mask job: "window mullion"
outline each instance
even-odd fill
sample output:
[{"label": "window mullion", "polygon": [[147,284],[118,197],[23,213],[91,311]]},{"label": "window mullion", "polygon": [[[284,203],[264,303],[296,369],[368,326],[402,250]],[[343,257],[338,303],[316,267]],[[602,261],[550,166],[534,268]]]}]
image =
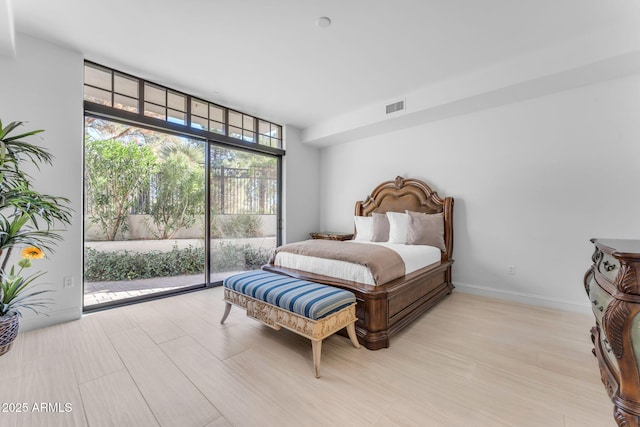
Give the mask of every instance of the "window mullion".
[{"label": "window mullion", "polygon": [[[117,117],[128,117],[127,113],[131,112],[133,103],[128,92],[122,92],[116,91],[116,76],[138,82],[138,108],[135,114],[139,117],[138,121],[145,123],[149,117],[161,118],[168,125],[159,127],[173,128],[177,121],[188,128],[198,130],[200,124],[192,120],[192,101],[195,97],[145,80],[104,66],[85,61],[85,88],[92,88],[88,95],[85,89],[85,102],[96,104],[96,108],[90,107],[86,111],[104,110],[100,107],[108,105],[110,111],[107,115]],[[206,133],[208,138],[217,139],[220,134],[220,127],[224,137],[240,141],[242,146],[249,144],[255,146],[258,151],[264,151],[263,148],[275,148],[279,153],[283,154],[281,134],[278,139],[271,135],[263,141],[260,137],[259,122],[269,123],[271,127],[282,129],[279,125],[239,111],[232,110],[240,115],[241,125],[232,127],[238,131],[231,132],[230,117],[230,109],[226,107],[206,101],[201,101],[207,103],[208,109],[208,120],[205,129],[201,129]],[[161,101],[161,94],[157,93],[155,98],[147,98],[147,90],[164,91],[164,105],[159,105]],[[223,122],[214,119],[211,115],[211,106],[221,109]],[[174,97],[180,97],[186,104],[178,110]],[[247,129],[244,122],[250,120],[253,126],[252,130]],[[174,99],[173,103],[175,108],[170,108],[170,99]],[[110,81],[110,88],[106,89],[107,81]],[[147,116],[147,103],[150,108]],[[122,86],[121,90],[125,90],[126,86]],[[90,73],[90,80],[86,78]]]}]

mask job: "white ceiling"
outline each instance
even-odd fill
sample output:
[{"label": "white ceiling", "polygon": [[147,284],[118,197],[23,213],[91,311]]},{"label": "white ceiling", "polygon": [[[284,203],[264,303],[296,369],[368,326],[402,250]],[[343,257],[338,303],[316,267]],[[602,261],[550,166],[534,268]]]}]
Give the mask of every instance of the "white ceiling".
[{"label": "white ceiling", "polygon": [[[464,75],[510,59],[616,25],[627,26],[640,17],[640,0],[253,0],[12,0],[16,31],[54,42],[82,52],[87,59],[283,124],[304,128],[373,103],[391,101],[408,93],[455,76]],[[314,24],[319,16],[329,16],[334,23],[328,28],[319,28]]]}]

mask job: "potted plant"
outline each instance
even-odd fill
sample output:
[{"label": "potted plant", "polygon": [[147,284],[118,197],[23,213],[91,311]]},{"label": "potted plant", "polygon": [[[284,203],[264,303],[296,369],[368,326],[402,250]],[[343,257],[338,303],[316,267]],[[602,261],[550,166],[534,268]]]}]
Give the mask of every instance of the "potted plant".
[{"label": "potted plant", "polygon": [[[39,285],[34,282],[46,273],[42,272],[28,275],[23,271],[31,266],[31,260],[44,257],[45,252],[52,252],[56,243],[63,239],[54,227],[58,224],[69,225],[72,217],[68,199],[40,193],[32,188],[33,177],[24,170],[24,163],[34,165],[36,172],[42,164],[52,164],[53,156],[44,148],[22,140],[37,134],[43,130],[30,131],[16,134],[16,130],[24,122],[11,122],[5,128],[0,120],[0,356],[8,351],[17,335],[21,310],[28,309],[37,313],[50,302],[41,296],[50,290],[35,290]],[[22,257],[17,264],[7,268],[15,248],[22,249]]]}]

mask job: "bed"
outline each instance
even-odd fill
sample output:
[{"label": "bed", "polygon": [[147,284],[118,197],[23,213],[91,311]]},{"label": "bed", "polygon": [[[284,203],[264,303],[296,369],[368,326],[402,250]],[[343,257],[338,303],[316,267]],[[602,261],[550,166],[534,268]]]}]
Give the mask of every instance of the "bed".
[{"label": "bed", "polygon": [[[429,214],[424,217],[441,217],[442,238],[436,250],[436,258],[426,259],[422,266],[411,261],[402,275],[385,282],[389,277],[382,278],[380,282],[368,283],[357,276],[352,276],[348,279],[336,277],[330,272],[314,268],[314,263],[305,263],[303,268],[293,268],[279,259],[286,245],[278,249],[276,254],[263,269],[274,272],[330,285],[353,292],[357,299],[356,313],[357,317],[356,332],[359,340],[367,349],[374,350],[389,347],[391,337],[396,334],[450,293],[454,287],[451,280],[453,241],[453,201],[451,197],[442,198],[422,180],[398,177],[394,180],[386,181],[377,186],[366,200],[355,202],[355,216],[356,224],[365,217],[379,218],[379,214],[385,214],[391,219],[398,216],[394,213]],[[331,250],[339,245],[362,248],[362,242],[367,246],[395,246],[386,244],[366,245],[368,237],[362,238],[363,232],[356,227],[355,242],[328,241],[315,244],[324,245],[322,249]],[[373,275],[377,279],[385,273],[388,268],[384,267]],[[297,242],[290,246],[302,247],[307,243]],[[392,235],[397,233],[398,228],[392,227]]]}]

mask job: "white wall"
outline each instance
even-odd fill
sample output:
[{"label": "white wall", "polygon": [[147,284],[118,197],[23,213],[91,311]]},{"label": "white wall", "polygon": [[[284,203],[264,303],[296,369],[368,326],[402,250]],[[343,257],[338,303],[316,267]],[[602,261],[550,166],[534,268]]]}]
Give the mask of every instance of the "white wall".
[{"label": "white wall", "polygon": [[11,0],[0,0],[0,55],[11,57],[15,56],[15,31],[13,9]]},{"label": "white wall", "polygon": [[[82,317],[82,255],[83,169],[82,165],[83,141],[83,55],[22,34],[17,34],[15,58],[0,56],[0,118],[5,125],[11,121],[29,121],[23,130],[44,129],[42,144],[47,146],[55,157],[54,165],[34,172],[37,189],[42,192],[69,198],[74,212],[73,224],[63,233],[64,241],[58,245],[57,251],[46,259],[37,262],[36,267],[48,271],[44,279],[55,292],[50,295],[54,300],[48,317],[26,313],[21,324],[21,331]],[[285,241],[294,241],[308,238],[308,233],[317,230],[320,223],[319,201],[317,195],[319,191],[319,149],[300,144],[300,130],[287,126],[285,133],[287,148],[283,171],[285,200],[289,200],[282,209],[287,233],[282,236]],[[62,285],[64,276],[73,276],[75,286],[63,289]]]},{"label": "white wall", "polygon": [[[635,194],[636,183],[640,182],[640,119],[640,75],[628,77],[448,119],[322,149],[301,144],[300,130],[286,127],[287,154],[284,163],[284,198],[285,243],[308,238],[308,232],[323,229],[351,231],[354,202],[363,199],[379,182],[399,176],[423,178],[442,195],[455,197],[454,282],[460,291],[471,291],[547,305],[581,309],[588,306],[581,279],[590,262],[592,248],[587,239],[598,236],[640,238],[640,205]],[[56,157],[54,167],[46,167],[36,173],[38,190],[70,198],[76,215],[56,253],[37,265],[48,272],[44,279],[55,289],[50,317],[24,315],[23,330],[80,317],[82,304],[82,105],[82,54],[17,33],[15,58],[0,57],[0,117],[4,123],[17,120],[29,121],[28,129],[44,128],[43,142]],[[74,276],[75,287],[62,289],[63,277]],[[506,266],[516,265],[516,276],[506,275]]]},{"label": "white wall", "polygon": [[[40,269],[48,272],[41,280],[56,291],[50,294],[54,301],[48,316],[36,316],[29,312],[24,313],[21,330],[27,330],[36,327],[81,317],[82,305],[82,200],[83,194],[82,171],[83,119],[82,97],[83,85],[83,58],[81,54],[17,33],[16,41],[16,54],[14,58],[0,56],[0,118],[5,125],[12,121],[23,121],[28,122],[21,130],[45,129],[44,133],[30,140],[47,147],[55,157],[53,166],[43,166],[40,171],[32,171],[36,189],[41,192],[69,198],[74,212],[73,224],[63,233],[64,241],[59,244],[54,254],[48,254],[48,259],[34,261],[33,270]],[[64,276],[73,276],[75,286],[63,289],[62,285]]]},{"label": "white wall", "polygon": [[284,226],[283,235],[283,243],[292,242],[309,239],[309,232],[318,231],[320,223],[320,200],[319,196],[320,188],[320,157],[318,148],[301,144],[300,137],[300,130],[288,125],[285,129],[286,151],[283,169],[284,182],[283,187],[283,222]]},{"label": "white wall", "polygon": [[[593,249],[588,240],[593,237],[640,238],[640,203],[636,194],[640,177],[640,74],[397,131],[326,148],[321,151],[322,204],[321,226],[328,229],[351,230],[354,201],[363,199],[379,183],[399,175],[424,179],[441,195],[455,197],[454,282],[460,291],[475,292],[537,304],[587,311],[588,303],[582,284],[583,274],[590,265]],[[507,264],[516,266],[516,275],[507,275]]]},{"label": "white wall", "polygon": [[[16,57],[0,57],[0,118],[5,125],[11,121],[29,121],[23,130],[44,129],[42,144],[48,147],[55,158],[54,167],[45,167],[33,173],[38,191],[69,198],[74,212],[73,224],[63,233],[64,241],[59,244],[57,251],[46,259],[37,261],[36,267],[48,272],[43,279],[55,292],[50,295],[54,300],[47,317],[26,313],[20,327],[23,331],[81,317],[82,312],[83,232],[82,224],[83,200],[83,54],[18,33],[16,39]],[[289,200],[282,210],[286,228],[285,241],[294,241],[308,238],[308,233],[317,230],[320,223],[319,202],[317,195],[319,190],[319,149],[300,144],[300,130],[287,126],[285,133],[287,148],[283,171],[285,200]],[[72,275],[76,286],[63,289],[63,278]]]},{"label": "white wall", "polygon": [[[303,131],[302,141],[317,146],[326,146],[370,137],[416,125],[423,124],[502,105],[534,98],[607,80],[640,73],[640,27],[632,17],[636,12],[629,9],[629,24],[601,28],[563,42],[553,44],[539,50],[527,51],[480,69],[471,70],[414,90],[404,94],[397,94],[394,98],[367,105],[353,111],[315,123]],[[385,104],[406,98],[406,109],[392,114],[386,114]]]}]

